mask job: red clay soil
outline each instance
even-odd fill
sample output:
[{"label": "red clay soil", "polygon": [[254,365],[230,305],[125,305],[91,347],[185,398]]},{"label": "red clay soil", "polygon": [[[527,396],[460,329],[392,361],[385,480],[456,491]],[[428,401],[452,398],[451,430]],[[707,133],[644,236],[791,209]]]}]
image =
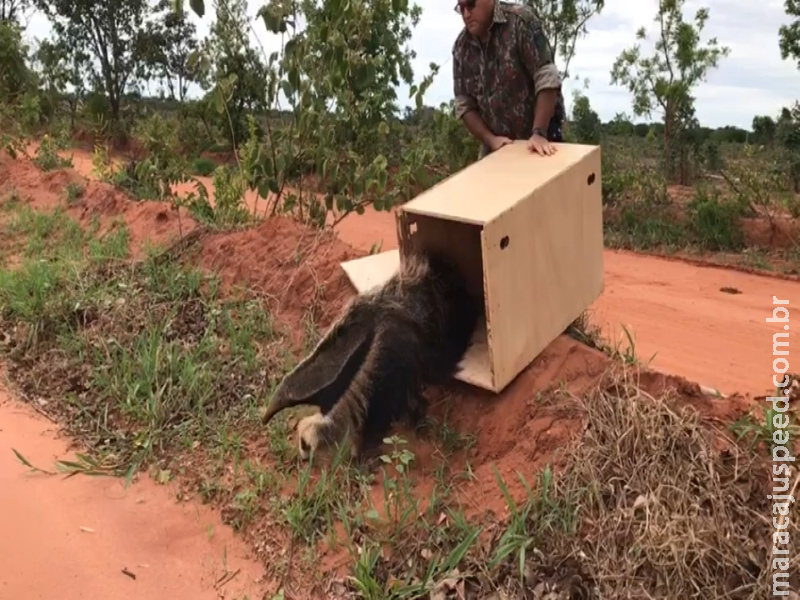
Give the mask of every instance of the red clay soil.
[{"label": "red clay soil", "polygon": [[[248,557],[249,549],[221,520],[218,512],[202,506],[176,504],[173,486],[159,486],[146,477],[125,490],[122,481],[113,478],[76,476],[65,480],[62,476],[32,473],[15,458],[14,448],[36,467],[52,471],[55,460],[75,460],[66,441],[57,438],[57,427],[21,403],[11,399],[0,388],[0,557],[0,598],[25,600],[35,598],[133,600],[149,599],[190,600],[215,600],[221,597],[214,586],[228,571],[242,570],[222,588],[228,598],[261,598],[260,585],[255,582],[263,576],[263,567]],[[137,576],[135,580],[123,573],[123,568]]]},{"label": "red clay soil", "polygon": [[195,224],[186,210],[181,208],[180,215],[167,203],[159,202],[136,202],[109,184],[86,179],[72,170],[62,169],[43,173],[31,162],[14,160],[2,155],[0,159],[0,190],[7,192],[14,190],[36,210],[49,210],[66,205],[66,187],[71,183],[79,185],[84,189],[83,194],[70,205],[66,212],[71,217],[79,221],[82,225],[87,226],[95,219],[99,219],[102,233],[114,227],[115,221],[120,220],[125,223],[130,233],[131,246],[135,256],[141,255],[149,244],[162,244],[178,236],[181,231],[184,235],[194,229]]},{"label": "red clay soil", "polygon": [[219,274],[223,284],[228,287],[243,285],[261,295],[267,303],[272,314],[301,338],[305,319],[309,315],[315,324],[323,327],[329,324],[347,300],[354,292],[340,264],[361,255],[328,231],[313,231],[288,218],[276,217],[265,221],[255,228],[239,232],[208,235],[202,239],[201,267]]}]

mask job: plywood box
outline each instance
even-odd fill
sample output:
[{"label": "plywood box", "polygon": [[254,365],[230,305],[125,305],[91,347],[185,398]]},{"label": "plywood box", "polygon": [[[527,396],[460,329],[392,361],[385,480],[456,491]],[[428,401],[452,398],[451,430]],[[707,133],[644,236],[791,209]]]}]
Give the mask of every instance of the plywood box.
[{"label": "plywood box", "polygon": [[397,209],[398,251],[391,251],[344,263],[343,267],[359,293],[382,283],[396,271],[403,257],[426,248],[446,252],[456,260],[467,278],[472,292],[484,300],[485,318],[475,333],[473,346],[464,358],[457,379],[499,393],[555,339],[603,292],[603,237],[601,183],[601,149],[596,146],[557,143],[558,153],[546,158],[530,152],[523,141],[505,147],[444,180]]}]

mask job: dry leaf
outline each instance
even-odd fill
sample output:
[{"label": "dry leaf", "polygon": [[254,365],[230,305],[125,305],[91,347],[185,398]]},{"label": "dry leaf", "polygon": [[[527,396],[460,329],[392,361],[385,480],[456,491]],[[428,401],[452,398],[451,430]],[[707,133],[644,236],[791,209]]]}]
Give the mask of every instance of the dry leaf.
[{"label": "dry leaf", "polygon": [[454,569],[448,576],[438,582],[430,593],[429,600],[447,600],[448,592],[452,591],[456,591],[461,587],[462,589],[462,598],[463,596],[463,585],[458,569]]}]

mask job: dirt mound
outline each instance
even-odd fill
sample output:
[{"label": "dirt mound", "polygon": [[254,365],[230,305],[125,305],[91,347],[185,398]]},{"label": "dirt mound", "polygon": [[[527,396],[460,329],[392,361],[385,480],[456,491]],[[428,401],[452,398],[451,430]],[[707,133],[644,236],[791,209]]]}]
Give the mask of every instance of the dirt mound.
[{"label": "dirt mound", "polygon": [[[609,404],[615,392],[606,388],[623,367],[604,354],[562,334],[500,395],[480,391],[458,382],[430,392],[432,427],[415,439],[413,432],[401,431],[416,456],[413,469],[414,497],[418,499],[417,512],[428,511],[432,501],[448,488],[450,499],[459,502],[462,517],[473,523],[499,523],[514,519],[504,492],[520,507],[529,499],[530,490],[538,494],[537,478],[548,465],[561,476],[575,467],[575,454],[592,426],[592,410],[586,409],[594,397],[604,397]],[[747,414],[750,400],[740,396],[716,399],[704,394],[698,385],[676,377],[627,366],[625,370],[628,390],[635,390],[636,398],[628,403],[647,402],[647,411],[666,400],[674,410],[687,409],[710,425],[719,420],[725,425]],[[325,546],[321,549],[322,571],[336,579],[347,576],[348,557],[344,551]],[[380,481],[371,491],[373,506],[384,507],[383,489]],[[440,527],[456,527],[446,510],[437,515]],[[562,564],[543,571],[562,574],[570,570]],[[492,526],[484,533],[490,537],[503,533]],[[389,567],[402,574],[404,566]],[[491,540],[486,539],[483,546],[493,547]],[[617,431],[615,436],[623,438],[623,431]]]},{"label": "dirt mound", "polygon": [[771,221],[764,218],[744,219],[743,225],[747,247],[761,248],[767,250],[789,250],[795,248],[800,231],[800,224],[797,219],[778,216]]},{"label": "dirt mound", "polygon": [[0,153],[0,189],[7,193],[15,191],[23,198],[27,199],[34,208],[46,210],[51,209],[63,204],[65,188],[71,184],[83,185],[86,181],[71,169],[61,169],[45,173],[29,161],[15,160]]},{"label": "dirt mound", "polygon": [[205,236],[201,243],[201,264],[204,268],[218,273],[225,287],[245,286],[263,296],[273,314],[300,338],[311,322],[319,328],[326,327],[355,293],[339,263],[364,255],[342,242],[331,232],[311,230],[288,218],[274,217],[254,228],[236,232],[216,233]]},{"label": "dirt mound", "polygon": [[[6,193],[14,191],[34,209],[49,211],[67,205],[66,213],[87,227],[96,220],[99,224],[101,234],[111,230],[120,222],[126,225],[130,234],[131,248],[135,256],[141,255],[148,245],[159,245],[167,243],[182,233],[186,234],[195,228],[196,224],[187,211],[181,209],[180,214],[167,202],[135,201],[112,185],[83,178],[70,168],[44,172],[28,161],[13,160],[4,156],[0,158],[0,190]],[[68,190],[71,186],[74,191],[75,197],[68,198]]]},{"label": "dirt mound", "polygon": [[[559,456],[582,427],[580,416],[569,399],[590,393],[615,364],[607,355],[562,334],[498,396],[458,382],[431,392],[431,416],[446,429],[461,433],[464,450],[451,455],[450,464],[469,464],[474,476],[474,480],[461,486],[459,494],[468,515],[489,512],[501,517],[507,503],[499,491],[494,469],[501,476],[515,501],[523,500],[526,492],[518,474],[530,482],[547,463],[559,461]],[[709,420],[731,422],[746,414],[751,403],[748,398],[737,396],[716,399],[703,393],[698,385],[680,378],[641,369],[638,374],[640,390],[654,397],[670,396],[676,407],[691,406]],[[440,430],[439,435],[416,441],[417,467],[422,477],[418,482],[421,493],[433,487],[433,477],[437,466],[434,459],[441,449],[442,438]]]}]

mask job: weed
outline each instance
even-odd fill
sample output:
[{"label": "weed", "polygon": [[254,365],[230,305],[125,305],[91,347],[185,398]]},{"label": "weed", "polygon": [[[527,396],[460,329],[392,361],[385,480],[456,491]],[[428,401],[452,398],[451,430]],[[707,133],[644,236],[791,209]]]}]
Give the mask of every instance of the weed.
[{"label": "weed", "polygon": [[49,171],[64,168],[73,167],[72,158],[63,158],[57,153],[68,146],[63,138],[54,138],[47,134],[45,134],[42,139],[33,159],[33,163],[43,171]]},{"label": "weed", "polygon": [[646,361],[640,361],[636,352],[636,345],[634,337],[630,331],[625,325],[621,326],[627,345],[623,348],[621,340],[611,344],[606,341],[600,328],[592,324],[589,315],[585,312],[567,328],[566,333],[578,341],[601,351],[614,360],[630,366],[641,366],[645,367],[651,364],[656,355],[656,352]]},{"label": "weed", "polygon": [[192,162],[192,171],[195,175],[208,177],[212,175],[216,167],[214,161],[209,158],[199,157]]},{"label": "weed", "polygon": [[745,240],[741,220],[744,215],[744,207],[738,202],[721,200],[719,192],[712,192],[699,188],[687,208],[696,243],[703,248],[714,251],[739,251],[745,246]]},{"label": "weed", "polygon": [[85,190],[82,185],[72,182],[66,186],[66,192],[67,204],[70,205],[74,204],[75,202],[83,196]]},{"label": "weed", "polygon": [[722,598],[731,585],[754,599],[766,583],[770,568],[761,540],[770,534],[771,523],[752,519],[753,510],[764,515],[770,511],[762,491],[766,482],[759,459],[745,454],[726,440],[720,431],[703,428],[698,414],[689,408],[677,412],[668,406],[669,397],[655,398],[639,389],[633,370],[621,366],[606,375],[594,391],[583,397],[570,396],[585,423],[592,424],[565,450],[558,475],[548,469],[539,475],[534,490],[520,477],[529,497],[522,507],[514,503],[497,474],[511,517],[487,558],[484,590],[502,588],[508,597],[522,597],[524,590],[545,589],[561,590],[567,597],[584,597],[591,590],[603,598],[641,595],[668,597],[694,597],[697,590]]},{"label": "weed", "polygon": [[23,208],[9,226],[13,235],[28,237],[17,269],[0,271],[0,327],[11,334],[5,350],[12,362],[11,375],[27,394],[55,398],[63,395],[66,401],[48,404],[51,410],[69,417],[70,429],[102,457],[114,456],[112,471],[130,474],[155,458],[164,457],[175,444],[212,437],[228,419],[252,419],[266,386],[281,376],[282,366],[278,358],[266,355],[265,346],[277,336],[272,321],[253,298],[221,300],[214,277],[151,253],[142,263],[128,264],[127,231],[122,227],[101,238],[83,233],[78,225],[59,211],[46,215]]}]

